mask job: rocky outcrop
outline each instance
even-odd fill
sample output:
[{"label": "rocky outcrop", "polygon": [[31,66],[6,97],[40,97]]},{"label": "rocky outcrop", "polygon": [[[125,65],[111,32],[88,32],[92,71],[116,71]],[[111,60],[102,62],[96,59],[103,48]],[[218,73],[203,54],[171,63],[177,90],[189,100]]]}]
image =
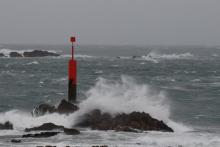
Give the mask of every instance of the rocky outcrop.
[{"label": "rocky outcrop", "polygon": [[13,126],[11,122],[8,121],[3,124],[0,124],[0,130],[13,130]]},{"label": "rocky outcrop", "polygon": [[59,103],[59,105],[57,107],[46,104],[42,104],[37,107],[36,106],[32,112],[32,115],[35,116],[39,116],[43,115],[47,113],[54,113],[67,114],[72,113],[78,110],[79,109],[76,105],[69,102],[64,99]]},{"label": "rocky outcrop", "polygon": [[41,116],[47,113],[52,113],[56,112],[56,110],[55,106],[53,106],[47,104],[43,104],[39,105],[37,108],[36,106],[32,112],[32,115],[35,116]]},{"label": "rocky outcrop", "polygon": [[0,53],[0,57],[4,57],[6,56],[2,53]]},{"label": "rocky outcrop", "polygon": [[64,128],[64,133],[67,135],[77,135],[81,133],[77,130],[75,129]]},{"label": "rocky outcrop", "polygon": [[58,106],[56,110],[57,112],[61,114],[65,114],[72,113],[78,110],[79,108],[75,105],[63,99]]},{"label": "rocky outcrop", "polygon": [[35,51],[31,51],[27,52],[27,51],[23,53],[23,56],[26,57],[38,57],[53,56],[59,56],[59,54],[47,51],[37,50],[33,50]]},{"label": "rocky outcrop", "polygon": [[14,143],[21,143],[21,140],[17,139],[12,139],[11,142]]},{"label": "rocky outcrop", "polygon": [[56,125],[52,123],[47,123],[43,124],[43,125],[31,128],[27,128],[26,127],[25,132],[36,131],[48,131],[57,130],[61,132],[63,132],[67,135],[76,135],[80,134],[80,131],[77,130],[72,128],[66,128],[63,126]]},{"label": "rocky outcrop", "polygon": [[9,56],[12,57],[22,57],[22,55],[16,52],[10,52]]},{"label": "rocky outcrop", "polygon": [[115,116],[111,116],[110,114],[106,113],[102,114],[100,110],[95,110],[90,113],[85,115],[82,119],[76,126],[85,127],[89,127],[96,130],[112,130],[121,131],[136,132],[137,130],[146,131],[156,131],[173,132],[173,130],[169,127],[162,121],[152,118],[149,114],[142,112],[143,113],[137,112],[133,112],[129,114],[122,113]]},{"label": "rocky outcrop", "polygon": [[25,130],[26,132],[35,131],[42,131],[57,130],[64,130],[64,127],[63,126],[59,126],[52,123],[46,123],[42,125],[37,127],[30,128],[26,128]]},{"label": "rocky outcrop", "polygon": [[42,133],[28,134],[22,135],[22,138],[31,138],[29,137],[34,138],[45,138],[54,136],[60,133],[61,132],[40,132]]}]

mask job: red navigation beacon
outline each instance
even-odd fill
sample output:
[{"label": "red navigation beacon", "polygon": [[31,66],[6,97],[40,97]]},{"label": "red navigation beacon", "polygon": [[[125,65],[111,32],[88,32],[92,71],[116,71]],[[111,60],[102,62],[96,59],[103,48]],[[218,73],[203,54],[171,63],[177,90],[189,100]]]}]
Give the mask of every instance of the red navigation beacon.
[{"label": "red navigation beacon", "polygon": [[70,36],[70,41],[72,44],[72,50],[71,55],[72,53],[72,57],[69,61],[68,77],[69,78],[68,91],[68,101],[71,102],[75,103],[76,102],[77,92],[77,63],[75,59],[74,58],[74,44],[76,41],[76,39],[73,35],[71,38]]}]

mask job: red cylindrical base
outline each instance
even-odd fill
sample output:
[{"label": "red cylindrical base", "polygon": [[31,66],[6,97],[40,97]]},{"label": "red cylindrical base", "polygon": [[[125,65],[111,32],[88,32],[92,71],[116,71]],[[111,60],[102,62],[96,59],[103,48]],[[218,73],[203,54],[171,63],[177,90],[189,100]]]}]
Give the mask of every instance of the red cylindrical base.
[{"label": "red cylindrical base", "polygon": [[69,62],[69,69],[68,74],[69,72],[69,77],[68,92],[68,101],[72,102],[76,102],[77,92],[77,63],[76,61],[71,59]]}]

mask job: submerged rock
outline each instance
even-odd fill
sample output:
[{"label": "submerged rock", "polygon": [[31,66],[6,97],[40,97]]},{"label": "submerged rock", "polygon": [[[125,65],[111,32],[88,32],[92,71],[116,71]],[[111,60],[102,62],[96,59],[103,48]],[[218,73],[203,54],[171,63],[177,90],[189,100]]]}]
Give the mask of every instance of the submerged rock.
[{"label": "submerged rock", "polygon": [[10,52],[9,56],[12,57],[22,57],[22,55],[17,52]]},{"label": "submerged rock", "polygon": [[16,139],[12,139],[11,142],[14,143],[21,143],[21,140]]},{"label": "submerged rock", "polygon": [[26,57],[38,57],[53,56],[59,56],[59,54],[47,51],[38,50],[34,50],[34,51],[27,52],[27,51],[23,53],[23,56]]},{"label": "submerged rock", "polygon": [[152,118],[149,114],[142,112],[143,113],[137,112],[133,112],[129,114],[122,113],[115,116],[111,116],[110,114],[106,113],[102,114],[100,110],[94,110],[90,113],[85,115],[82,119],[76,126],[85,127],[91,127],[92,129],[99,130],[114,130],[118,131],[135,132],[136,129],[143,131],[156,131],[173,132],[173,129],[169,127],[162,121]]},{"label": "submerged rock", "polygon": [[6,56],[2,53],[0,53],[0,57],[4,57]]},{"label": "submerged rock", "polygon": [[8,121],[3,124],[0,124],[0,130],[13,130],[13,126],[11,122]]},{"label": "submerged rock", "polygon": [[77,135],[81,133],[77,130],[75,129],[64,128],[64,133],[67,135]]},{"label": "submerged rock", "polygon": [[76,107],[76,105],[69,102],[64,99],[60,102],[60,103],[57,108],[54,106],[53,106],[46,104],[42,104],[37,107],[36,106],[32,112],[32,115],[35,116],[41,116],[47,113],[54,113],[67,114],[72,113],[78,110],[79,109],[77,105]]},{"label": "submerged rock", "polygon": [[43,125],[36,127],[30,128],[26,128],[25,130],[26,132],[35,131],[42,131],[55,130],[55,129],[58,130],[62,130],[65,128],[63,126],[59,126],[52,123],[44,123]]},{"label": "submerged rock", "polygon": [[61,132],[42,132],[40,133],[32,134],[28,134],[22,135],[22,138],[27,138],[31,137],[34,138],[42,138],[51,137],[56,135],[60,133]]},{"label": "submerged rock", "polygon": [[66,128],[63,126],[56,125],[52,123],[44,123],[43,125],[31,128],[27,128],[26,127],[25,132],[36,131],[45,131],[58,130],[62,131],[67,135],[76,135],[80,134],[80,131],[77,130],[72,128]]}]

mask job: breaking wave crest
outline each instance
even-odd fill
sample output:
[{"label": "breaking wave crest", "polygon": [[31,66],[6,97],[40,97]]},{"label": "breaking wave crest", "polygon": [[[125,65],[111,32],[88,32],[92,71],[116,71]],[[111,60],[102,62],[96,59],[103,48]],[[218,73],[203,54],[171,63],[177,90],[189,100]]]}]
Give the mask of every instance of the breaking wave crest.
[{"label": "breaking wave crest", "polygon": [[98,79],[94,87],[92,87],[86,94],[88,98],[80,103],[80,109],[78,113],[85,113],[90,111],[94,109],[99,109],[103,112],[107,112],[112,114],[123,113],[129,113],[133,111],[145,112],[150,114],[153,117],[162,120],[172,127],[173,127],[175,131],[188,131],[189,129],[182,125],[170,120],[170,115],[169,100],[166,96],[165,92],[159,91],[154,90],[149,86],[145,84],[138,84],[132,77],[126,76],[121,76],[121,80],[117,81],[108,80],[103,78],[98,78]]},{"label": "breaking wave crest", "polygon": [[161,54],[156,52],[152,52],[147,55],[155,59],[171,59],[169,60],[176,59],[191,59],[195,56],[193,54],[189,53],[190,52],[177,54],[176,53],[170,54]]},{"label": "breaking wave crest", "polygon": [[121,76],[121,80],[117,81],[108,80],[103,78],[98,78],[95,86],[86,92],[87,99],[83,101],[79,104],[80,109],[76,112],[70,115],[48,114],[43,116],[37,117],[32,117],[31,112],[28,113],[17,110],[13,110],[4,113],[0,113],[0,123],[7,121],[12,122],[15,128],[19,129],[41,125],[43,123],[51,122],[56,124],[65,126],[69,127],[75,124],[82,115],[94,109],[99,109],[103,112],[107,112],[113,115],[119,113],[129,113],[133,111],[145,112],[150,114],[153,117],[162,120],[166,123],[176,131],[178,132],[189,131],[189,129],[183,125],[170,120],[170,115],[169,100],[166,95],[163,91],[158,91],[154,90],[149,86],[145,84],[138,84],[132,77],[126,76]]}]

